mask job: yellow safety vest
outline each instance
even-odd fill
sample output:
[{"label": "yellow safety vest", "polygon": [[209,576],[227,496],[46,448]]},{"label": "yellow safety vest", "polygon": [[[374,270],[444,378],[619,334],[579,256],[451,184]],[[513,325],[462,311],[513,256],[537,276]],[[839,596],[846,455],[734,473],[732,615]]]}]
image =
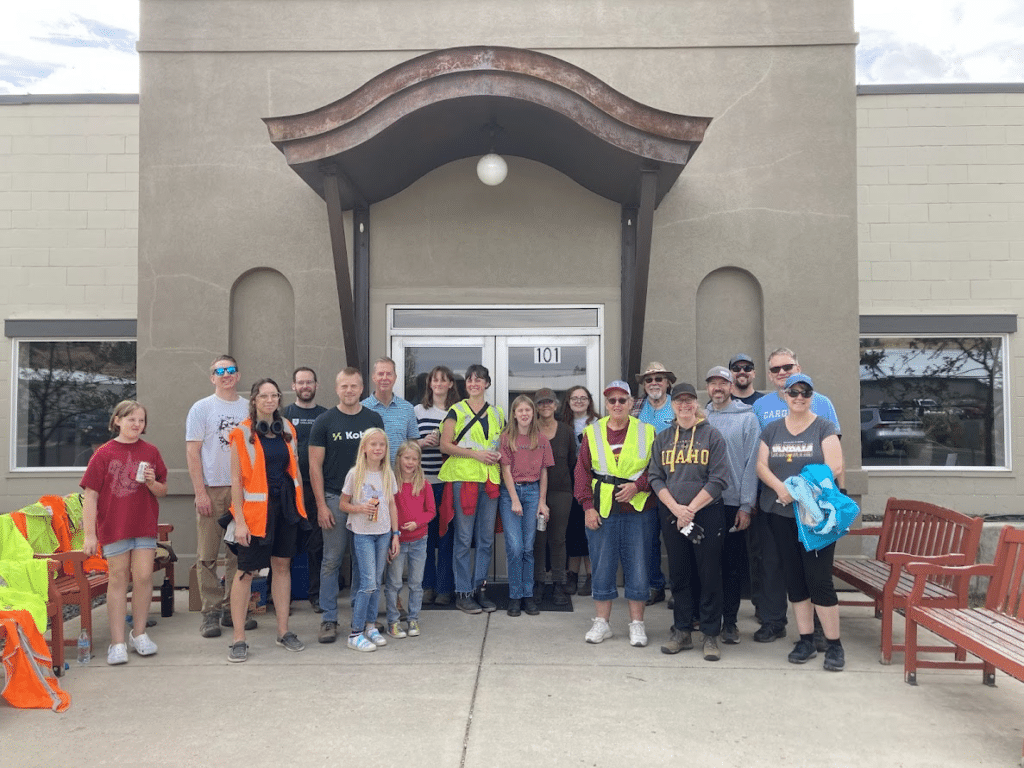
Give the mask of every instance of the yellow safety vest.
[{"label": "yellow safety vest", "polygon": [[[475,459],[457,456],[448,456],[438,474],[438,479],[443,482],[476,482],[481,483],[489,481],[501,484],[500,464],[487,465]],[[488,424],[488,435],[484,434],[483,427],[478,419],[457,443],[460,447],[476,450],[498,450],[500,434],[505,425],[504,413],[500,407],[488,405],[486,412]],[[455,428],[453,437],[458,437],[467,423],[475,417],[468,404],[464,399],[452,406],[456,416]]]},{"label": "yellow safety vest", "polygon": [[[627,482],[636,480],[647,468],[655,435],[654,427],[630,416],[625,439],[619,454],[615,456],[607,437],[608,416],[587,426],[584,431],[588,438],[593,477],[591,482],[595,506],[601,517],[607,518],[618,503],[614,500],[615,484],[604,481],[602,477],[613,478]],[[643,510],[651,492],[638,492],[629,503],[638,511]]]}]

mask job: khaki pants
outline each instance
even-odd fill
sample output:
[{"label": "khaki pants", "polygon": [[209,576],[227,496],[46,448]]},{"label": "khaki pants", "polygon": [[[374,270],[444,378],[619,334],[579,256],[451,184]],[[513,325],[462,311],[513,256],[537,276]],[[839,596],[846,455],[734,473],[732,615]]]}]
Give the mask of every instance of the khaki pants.
[{"label": "khaki pants", "polygon": [[224,579],[226,585],[222,588],[216,572],[216,565],[223,542],[224,529],[217,522],[222,515],[229,511],[231,500],[231,486],[211,487],[207,486],[206,490],[211,501],[212,514],[208,517],[197,514],[197,571],[198,583],[202,601],[202,615],[230,611],[229,599],[231,587],[237,568],[237,557],[225,546],[226,569]]}]

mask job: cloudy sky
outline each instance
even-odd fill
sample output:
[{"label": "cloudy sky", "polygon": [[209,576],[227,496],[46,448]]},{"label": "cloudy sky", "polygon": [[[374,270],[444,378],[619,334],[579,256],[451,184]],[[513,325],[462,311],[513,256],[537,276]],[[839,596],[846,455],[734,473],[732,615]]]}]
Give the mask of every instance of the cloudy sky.
[{"label": "cloudy sky", "polygon": [[[857,80],[858,84],[1001,82],[1024,82],[1024,0],[855,0],[856,26],[861,36],[857,56]],[[136,93],[138,89],[138,59],[135,49],[139,28],[138,0],[5,0],[0,9],[0,94]]]}]

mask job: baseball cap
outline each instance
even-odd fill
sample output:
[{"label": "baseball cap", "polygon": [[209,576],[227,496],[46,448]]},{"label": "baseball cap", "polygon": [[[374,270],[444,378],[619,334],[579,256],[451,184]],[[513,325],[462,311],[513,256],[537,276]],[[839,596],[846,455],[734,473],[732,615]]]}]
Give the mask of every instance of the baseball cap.
[{"label": "baseball cap", "polygon": [[708,371],[705,380],[706,382],[713,378],[721,378],[730,383],[732,382],[732,374],[728,369],[722,366],[715,366]]},{"label": "baseball cap", "polygon": [[740,353],[740,354],[735,355],[729,360],[728,367],[730,368],[734,365],[739,362],[746,362],[756,366],[756,365],[751,357],[745,354]]},{"label": "baseball cap", "polygon": [[791,375],[786,381],[785,386],[786,390],[797,383],[804,383],[810,387],[813,391],[814,386],[811,378],[805,374],[801,373]]},{"label": "baseball cap", "polygon": [[632,394],[628,384],[624,381],[620,380],[612,380],[603,391],[603,395],[607,397],[612,391],[620,390],[628,396]]},{"label": "baseball cap", "polygon": [[671,397],[673,400],[680,396],[688,394],[696,398],[697,394],[693,385],[685,382],[681,382],[674,385],[671,391]]},{"label": "baseball cap", "polygon": [[557,402],[558,400],[553,390],[549,388],[542,388],[537,390],[533,398],[534,402],[539,404],[540,402],[547,401],[553,401]]}]

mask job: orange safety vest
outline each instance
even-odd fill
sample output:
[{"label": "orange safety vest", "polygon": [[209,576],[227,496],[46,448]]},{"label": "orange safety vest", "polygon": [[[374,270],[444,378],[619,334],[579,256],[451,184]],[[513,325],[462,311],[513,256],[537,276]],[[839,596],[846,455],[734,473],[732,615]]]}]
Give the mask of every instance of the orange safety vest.
[{"label": "orange safety vest", "polygon": [[[250,419],[246,419],[233,430],[229,437],[233,452],[238,456],[242,479],[243,505],[242,511],[246,524],[253,536],[263,537],[266,533],[266,528],[268,501],[268,486],[264,454],[260,440],[249,442],[252,434]],[[286,444],[289,452],[289,474],[294,483],[297,510],[302,517],[307,517],[305,510],[301,475],[298,466],[296,454],[297,439],[294,428],[288,420],[283,419],[283,424],[292,436],[292,440]],[[237,517],[238,512],[232,504],[231,512],[233,516]]]},{"label": "orange safety vest", "polygon": [[6,675],[6,684],[0,693],[13,707],[51,709],[56,712],[64,712],[71,704],[70,694],[60,688],[52,669],[52,661],[46,642],[28,611],[14,611],[0,612],[0,638],[6,633],[6,643],[3,650],[2,662]]}]

